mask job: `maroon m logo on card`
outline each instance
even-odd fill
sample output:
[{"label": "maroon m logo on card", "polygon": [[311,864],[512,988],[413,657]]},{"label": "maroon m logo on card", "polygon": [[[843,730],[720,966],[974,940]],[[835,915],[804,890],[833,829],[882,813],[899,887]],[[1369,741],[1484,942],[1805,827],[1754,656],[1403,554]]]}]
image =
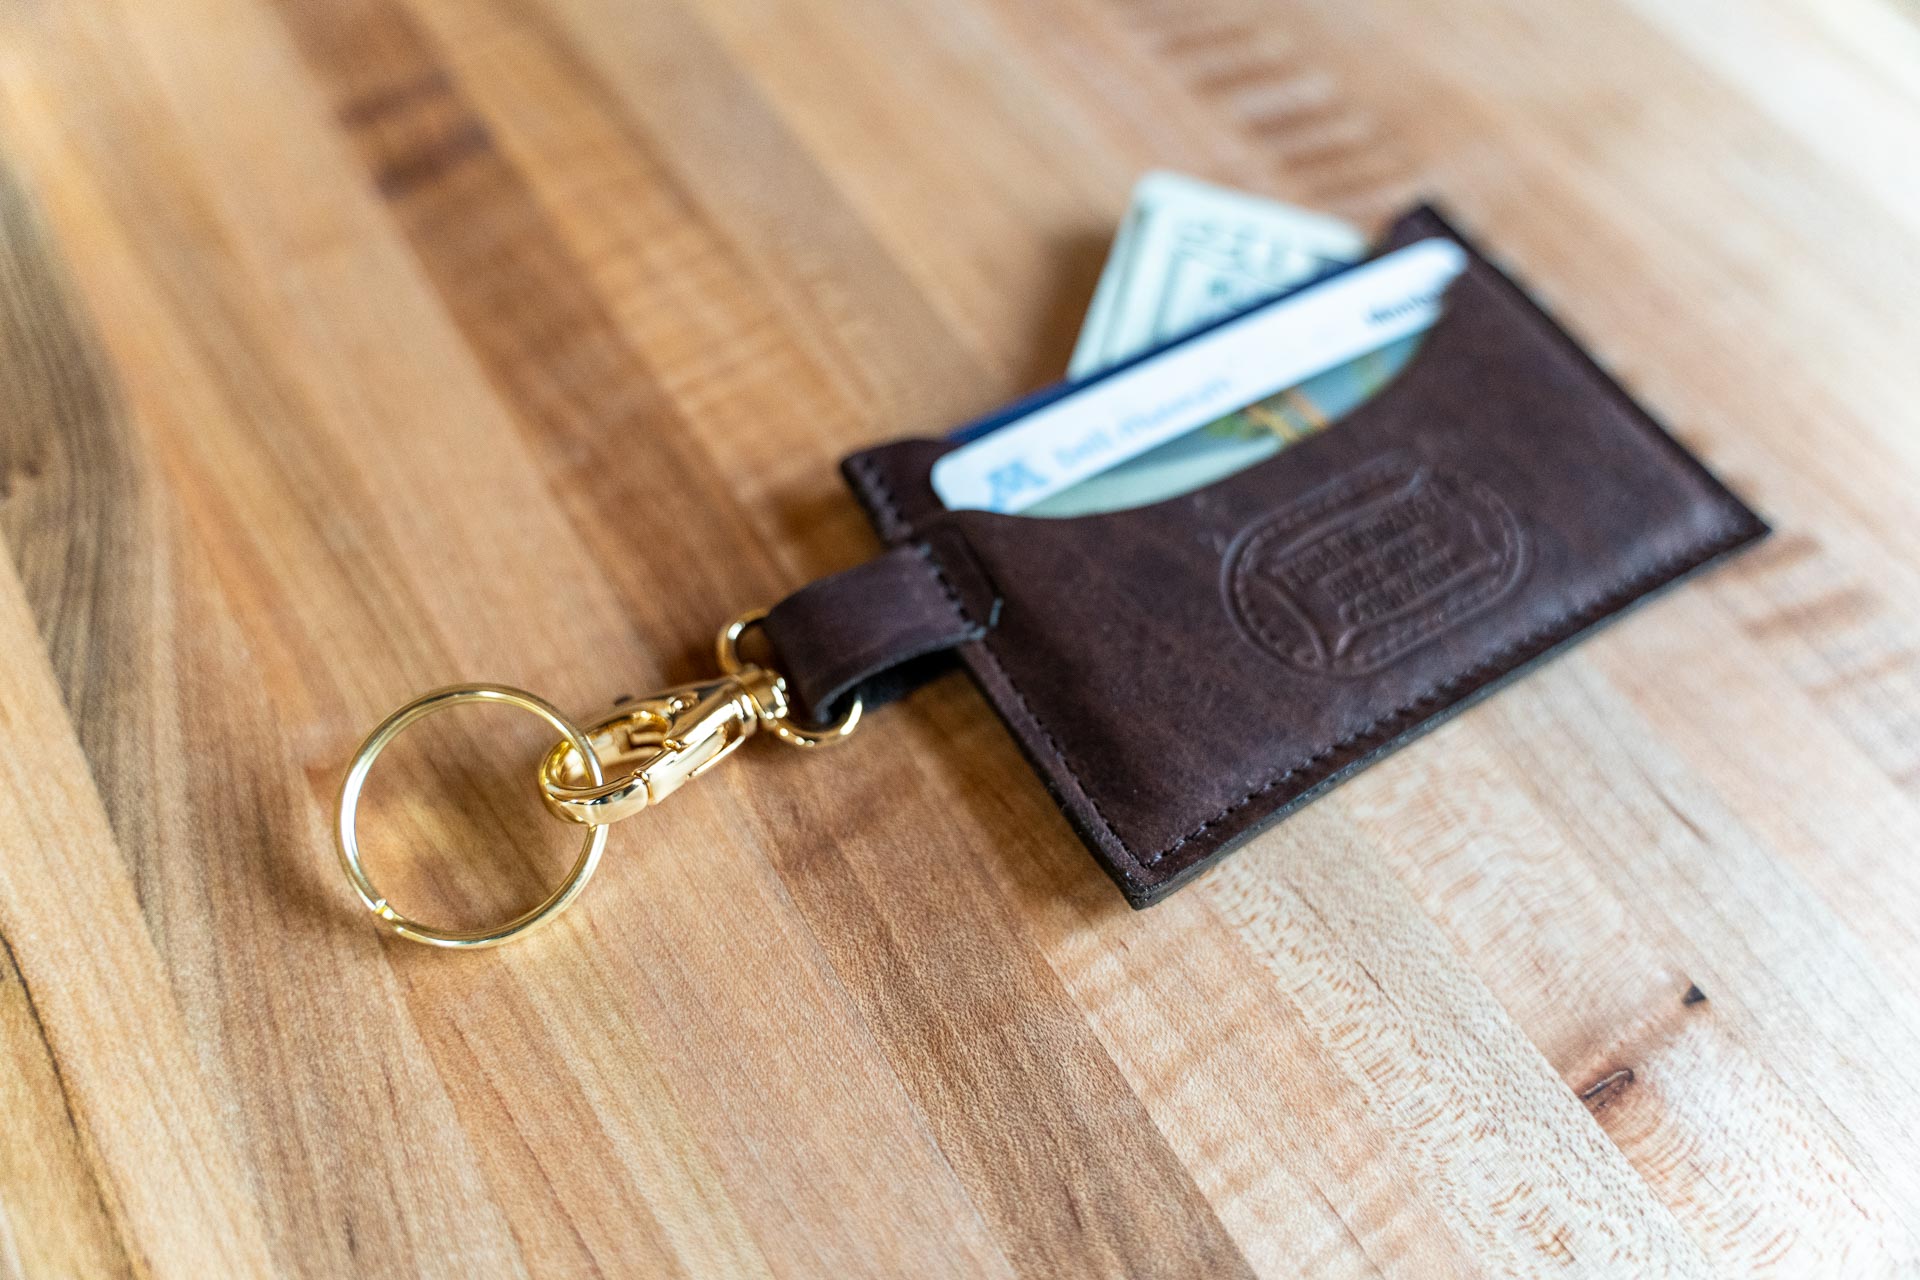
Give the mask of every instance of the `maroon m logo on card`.
[{"label": "maroon m logo on card", "polygon": [[1234,622],[1246,639],[1277,659],[1307,673],[1348,676],[1370,674],[1492,605],[1515,587],[1524,567],[1525,549],[1519,526],[1508,506],[1484,484],[1402,455],[1389,455],[1321,487],[1242,530],[1227,554],[1223,587]]}]

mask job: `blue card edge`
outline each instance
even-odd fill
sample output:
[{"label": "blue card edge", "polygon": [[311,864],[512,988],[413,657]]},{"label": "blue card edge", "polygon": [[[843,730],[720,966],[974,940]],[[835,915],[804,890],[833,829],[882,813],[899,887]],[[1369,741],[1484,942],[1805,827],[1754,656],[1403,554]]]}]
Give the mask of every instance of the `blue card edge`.
[{"label": "blue card edge", "polygon": [[944,439],[956,445],[969,443],[1011,424],[1046,406],[1155,358],[1170,350],[1205,337],[1217,329],[1295,297],[1372,261],[1378,250],[1377,244],[1363,257],[1351,263],[1337,263],[1313,277],[1272,296],[1225,315],[1191,332],[1144,351],[1116,365],[1079,379],[1068,379],[1045,386],[947,433]]}]

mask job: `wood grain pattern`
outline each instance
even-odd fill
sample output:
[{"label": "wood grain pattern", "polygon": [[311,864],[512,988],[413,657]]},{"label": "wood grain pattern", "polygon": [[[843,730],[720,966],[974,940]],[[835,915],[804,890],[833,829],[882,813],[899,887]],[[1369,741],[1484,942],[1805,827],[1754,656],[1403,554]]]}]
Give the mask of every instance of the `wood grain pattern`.
[{"label": "wood grain pattern", "polygon": [[[29,0],[0,10],[0,1167],[0,1275],[1894,1275],[1920,1272],[1920,834],[1920,310],[1920,24],[1895,0],[1616,1],[1550,14],[1511,0],[1056,0],[649,0]],[[341,766],[369,723],[418,688],[470,677],[523,683],[582,713],[653,684],[701,675],[711,626],[873,550],[833,464],[859,444],[954,423],[1056,375],[1134,175],[1169,165],[1375,223],[1421,192],[1440,196],[1783,531],[1760,551],[1630,619],[1293,818],[1162,908],[1127,912],[964,681],[928,686],[829,759],[755,750],[614,838],[605,869],[567,922],[508,951],[450,958],[375,937],[340,884],[324,835]],[[517,784],[538,732],[478,716],[432,727],[378,782],[379,863],[409,908],[475,920],[530,900],[565,848]]]}]

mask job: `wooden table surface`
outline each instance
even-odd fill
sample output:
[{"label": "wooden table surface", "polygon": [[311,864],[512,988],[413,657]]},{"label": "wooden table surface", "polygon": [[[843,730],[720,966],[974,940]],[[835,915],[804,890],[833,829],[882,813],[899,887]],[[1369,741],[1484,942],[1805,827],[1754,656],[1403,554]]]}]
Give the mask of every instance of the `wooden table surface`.
[{"label": "wooden table surface", "polygon": [[[1526,0],[845,0],[12,0],[0,28],[0,1048],[0,1275],[766,1275],[1879,1274],[1920,1266],[1920,165],[1920,12],[1907,0],[1613,0],[1547,10]],[[834,463],[860,444],[940,429],[1058,376],[1131,182],[1169,166],[1378,224],[1420,194],[1444,201],[1780,529],[1764,548],[1649,607],[1293,818],[1157,909],[1131,913],[1069,832],[976,691],[953,676],[880,713],[843,751],[813,758],[761,744],[614,836],[599,876],[567,919],[515,948],[453,956],[378,936],[336,869],[326,832],[344,761],[380,714],[423,687],[481,677],[530,687],[583,716],[622,694],[704,675],[714,626],[875,550]],[[403,906],[473,924],[534,898],[572,854],[526,784],[539,724],[482,709],[440,718],[376,776],[370,853]]]}]

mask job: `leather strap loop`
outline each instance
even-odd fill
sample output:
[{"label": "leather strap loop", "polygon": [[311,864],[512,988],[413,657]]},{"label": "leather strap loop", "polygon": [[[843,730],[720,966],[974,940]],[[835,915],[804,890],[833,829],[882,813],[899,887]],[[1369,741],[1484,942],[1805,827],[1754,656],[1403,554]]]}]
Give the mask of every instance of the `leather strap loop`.
[{"label": "leather strap loop", "polygon": [[762,626],[803,720],[831,720],[843,700],[857,688],[869,706],[896,698],[950,664],[927,660],[984,635],[993,618],[976,619],[921,545],[898,546],[874,559],[800,588],[768,612]]}]

